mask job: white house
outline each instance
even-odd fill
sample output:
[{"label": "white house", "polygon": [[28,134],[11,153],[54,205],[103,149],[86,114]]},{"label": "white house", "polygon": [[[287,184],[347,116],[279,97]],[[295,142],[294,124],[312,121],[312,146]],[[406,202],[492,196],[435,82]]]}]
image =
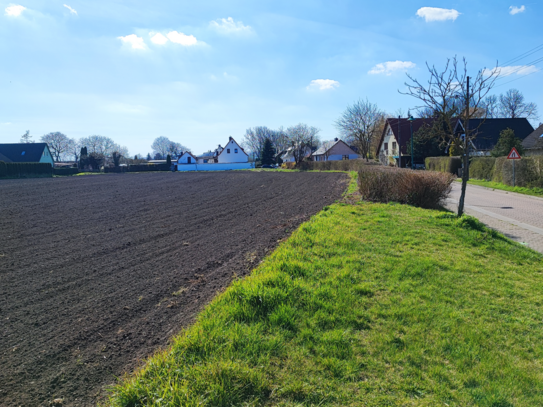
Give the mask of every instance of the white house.
[{"label": "white house", "polygon": [[316,151],[311,155],[315,161],[326,161],[347,160],[356,159],[360,156],[350,147],[344,142],[337,138],[331,142],[326,142]]},{"label": "white house", "polygon": [[222,149],[217,158],[219,164],[228,163],[246,163],[250,160],[248,156],[240,145],[230,136],[228,144]]},{"label": "white house", "polygon": [[199,161],[198,160],[190,151],[186,151],[178,158],[177,163],[180,164],[195,164]]}]

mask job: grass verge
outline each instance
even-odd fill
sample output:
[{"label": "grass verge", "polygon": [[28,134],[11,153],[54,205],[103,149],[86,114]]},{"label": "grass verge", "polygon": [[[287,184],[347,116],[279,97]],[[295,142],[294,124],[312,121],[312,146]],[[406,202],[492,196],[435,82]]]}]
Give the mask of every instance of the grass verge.
[{"label": "grass verge", "polygon": [[543,197],[543,188],[532,188],[518,187],[514,187],[504,184],[496,182],[481,180],[469,180],[468,184],[476,185],[486,187],[488,188],[501,190],[534,196]]},{"label": "grass verge", "polygon": [[109,406],[242,406],[263,405],[286,406],[315,405],[414,406],[477,406],[494,407],[543,405],[543,265],[543,256],[517,244],[486,228],[474,218],[465,217],[458,219],[451,214],[395,204],[340,204],[330,206],[303,225],[246,279],[237,281],[203,310],[195,324],[177,336],[169,350],[156,354],[144,368],[112,389]]}]

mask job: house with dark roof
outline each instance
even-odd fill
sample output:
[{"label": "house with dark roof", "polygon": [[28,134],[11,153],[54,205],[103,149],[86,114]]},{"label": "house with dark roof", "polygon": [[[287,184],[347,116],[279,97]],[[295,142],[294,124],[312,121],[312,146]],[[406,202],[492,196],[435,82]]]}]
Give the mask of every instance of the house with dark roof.
[{"label": "house with dark roof", "polygon": [[[377,148],[376,154],[380,162],[384,165],[389,165],[405,167],[411,163],[411,157],[408,153],[408,147],[411,141],[411,134],[415,134],[424,126],[430,127],[433,123],[433,119],[427,119],[419,118],[409,121],[408,118],[387,118]],[[423,162],[422,157],[419,161]]]},{"label": "house with dark roof", "polygon": [[347,160],[359,158],[359,155],[348,145],[343,141],[335,137],[334,141],[324,142],[316,151],[312,153],[312,157],[314,161],[328,161]]},{"label": "house with dark roof", "polygon": [[525,151],[525,155],[543,155],[543,123],[525,138],[522,142],[522,146],[524,147]]},{"label": "house with dark roof", "polygon": [[[501,132],[509,128],[514,131],[516,137],[522,140],[526,139],[534,130],[529,121],[525,118],[489,118],[485,119],[469,119],[469,128],[475,130],[471,135],[472,139],[470,149],[470,155],[477,156],[489,156],[497,143]],[[458,120],[455,129],[455,133],[461,136],[465,133],[463,121]]]},{"label": "house with dark roof", "polygon": [[32,163],[30,162],[39,163],[48,163],[54,166],[54,160],[47,143],[11,143],[9,144],[0,144],[0,161],[16,163]]},{"label": "house with dark roof", "polygon": [[[406,118],[388,118],[386,122],[377,149],[377,155],[382,165],[391,165],[404,167],[410,165],[411,157],[408,153],[412,133],[414,135],[425,126],[429,128],[433,125],[434,119],[420,118],[410,120]],[[497,143],[501,131],[508,128],[512,129],[517,137],[523,140],[532,132],[533,128],[526,118],[501,119],[469,119],[469,128],[476,131],[469,134],[473,137],[470,148],[470,155],[477,156],[487,156]],[[465,131],[462,120],[455,119],[451,124],[454,132],[461,138]],[[425,157],[414,156],[414,164],[422,164]],[[445,145],[443,155],[447,154],[449,146]]]}]

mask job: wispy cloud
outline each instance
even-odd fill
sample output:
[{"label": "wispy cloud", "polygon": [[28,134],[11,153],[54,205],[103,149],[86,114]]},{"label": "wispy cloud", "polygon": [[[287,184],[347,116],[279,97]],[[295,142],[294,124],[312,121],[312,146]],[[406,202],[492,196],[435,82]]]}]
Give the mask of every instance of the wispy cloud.
[{"label": "wispy cloud", "polygon": [[143,38],[139,37],[135,34],[131,34],[131,35],[116,37],[119,39],[124,43],[130,44],[133,49],[146,49],[145,44]]},{"label": "wispy cloud", "polygon": [[454,9],[449,9],[429,7],[423,7],[416,11],[418,12],[415,14],[420,17],[425,19],[426,22],[437,21],[443,21],[450,20],[455,21],[459,17],[461,13]]},{"label": "wispy cloud", "polygon": [[167,34],[167,37],[171,42],[179,44],[183,46],[192,46],[197,44],[198,42],[196,38],[192,35],[186,35],[182,33],[176,31],[172,31]]},{"label": "wispy cloud", "polygon": [[326,90],[331,90],[336,88],[340,86],[340,83],[337,81],[329,79],[315,79],[317,80],[312,80],[308,86],[307,87],[308,90],[317,90],[321,91]]},{"label": "wispy cloud", "polygon": [[27,8],[21,5],[9,5],[9,6],[5,8],[5,15],[9,16],[13,16],[15,17],[21,15],[21,13]]},{"label": "wispy cloud", "polygon": [[513,15],[524,12],[526,9],[524,5],[520,6],[522,7],[510,6],[509,10],[510,9],[509,13],[512,15]]},{"label": "wispy cloud", "polygon": [[63,6],[69,10],[70,12],[71,13],[76,15],[78,14],[77,11],[68,5],[64,4]]},{"label": "wispy cloud", "polygon": [[4,122],[0,124],[4,125],[10,125],[13,123],[9,122]]},{"label": "wispy cloud", "polygon": [[230,34],[251,33],[252,29],[249,25],[245,25],[240,21],[236,22],[232,17],[227,17],[229,18],[224,18],[213,21],[210,22],[210,26],[215,29],[219,32],[223,34]]},{"label": "wispy cloud", "polygon": [[394,73],[399,71],[403,72],[409,69],[415,68],[416,64],[412,62],[408,61],[402,61],[396,60],[398,61],[390,61],[382,63],[376,65],[367,73],[372,74],[384,74],[388,76]]},{"label": "wispy cloud", "polygon": [[487,76],[497,73],[499,77],[504,77],[512,75],[517,75],[521,76],[530,74],[541,70],[534,65],[522,65],[520,66],[511,66],[497,67],[493,69],[486,69],[482,72]]},{"label": "wispy cloud", "polygon": [[153,35],[153,33],[150,33],[151,39],[152,42],[159,45],[163,45],[168,42],[168,38],[163,35],[164,34],[158,33],[157,33]]}]

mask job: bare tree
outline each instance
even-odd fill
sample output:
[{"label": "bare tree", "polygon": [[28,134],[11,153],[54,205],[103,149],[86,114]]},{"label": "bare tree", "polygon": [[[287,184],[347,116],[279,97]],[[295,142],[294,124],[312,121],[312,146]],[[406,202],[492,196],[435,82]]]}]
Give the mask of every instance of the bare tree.
[{"label": "bare tree", "polygon": [[62,155],[68,151],[69,144],[70,140],[65,134],[58,132],[53,132],[45,135],[40,138],[41,142],[47,143],[56,162],[60,161]]},{"label": "bare tree", "polygon": [[89,154],[94,153],[102,155],[107,158],[111,157],[111,155],[115,150],[117,146],[115,142],[110,138],[105,136],[95,135],[86,137],[82,138],[81,137],[80,142],[81,146],[87,147]]},{"label": "bare tree", "polygon": [[299,164],[307,155],[312,153],[318,146],[320,141],[318,135],[320,130],[302,123],[288,128],[286,132],[296,164]]},{"label": "bare tree", "polygon": [[68,144],[67,152],[66,153],[74,157],[74,162],[78,162],[80,158],[81,147],[82,147],[78,140],[74,139],[69,139]]},{"label": "bare tree", "polygon": [[489,95],[484,99],[482,103],[482,107],[485,111],[485,114],[486,118],[496,118],[500,117],[499,108],[499,104],[498,97],[494,95]]},{"label": "bare tree", "polygon": [[21,137],[20,142],[23,143],[34,143],[33,139],[32,141],[32,136],[30,136],[30,133],[28,129]]},{"label": "bare tree", "polygon": [[522,93],[516,89],[509,89],[506,93],[499,96],[498,106],[500,117],[507,118],[526,118],[530,120],[536,120],[540,117],[537,112],[537,105],[534,103],[527,103]]},{"label": "bare tree", "polygon": [[162,136],[156,138],[153,142],[151,146],[153,150],[153,156],[159,156],[159,159],[164,159],[168,154],[177,156],[185,151],[189,151],[189,149],[180,143],[174,142],[166,137]]},{"label": "bare tree", "polygon": [[[408,74],[407,92],[399,92],[417,98],[421,103],[417,108],[430,108],[433,112],[433,134],[449,144],[453,143],[461,149],[463,158],[462,190],[458,207],[458,216],[463,215],[466,186],[469,179],[469,150],[478,129],[469,129],[469,119],[480,114],[484,105],[484,100],[493,86],[497,77],[496,69],[490,72],[485,69],[479,70],[475,77],[468,77],[467,61],[463,58],[463,66],[459,66],[457,59],[455,56],[452,60],[448,59],[444,70],[440,71],[434,66],[427,65],[430,75],[428,83],[424,85]],[[457,117],[463,119],[464,135],[455,134],[454,129]],[[465,103],[455,103],[459,99]],[[480,121],[479,127],[484,121]]]},{"label": "bare tree", "polygon": [[369,155],[373,141],[380,135],[385,118],[385,112],[379,109],[377,105],[370,102],[366,99],[365,101],[360,100],[347,107],[340,118],[334,123],[347,143],[353,144],[358,148],[361,155],[369,161]]}]

